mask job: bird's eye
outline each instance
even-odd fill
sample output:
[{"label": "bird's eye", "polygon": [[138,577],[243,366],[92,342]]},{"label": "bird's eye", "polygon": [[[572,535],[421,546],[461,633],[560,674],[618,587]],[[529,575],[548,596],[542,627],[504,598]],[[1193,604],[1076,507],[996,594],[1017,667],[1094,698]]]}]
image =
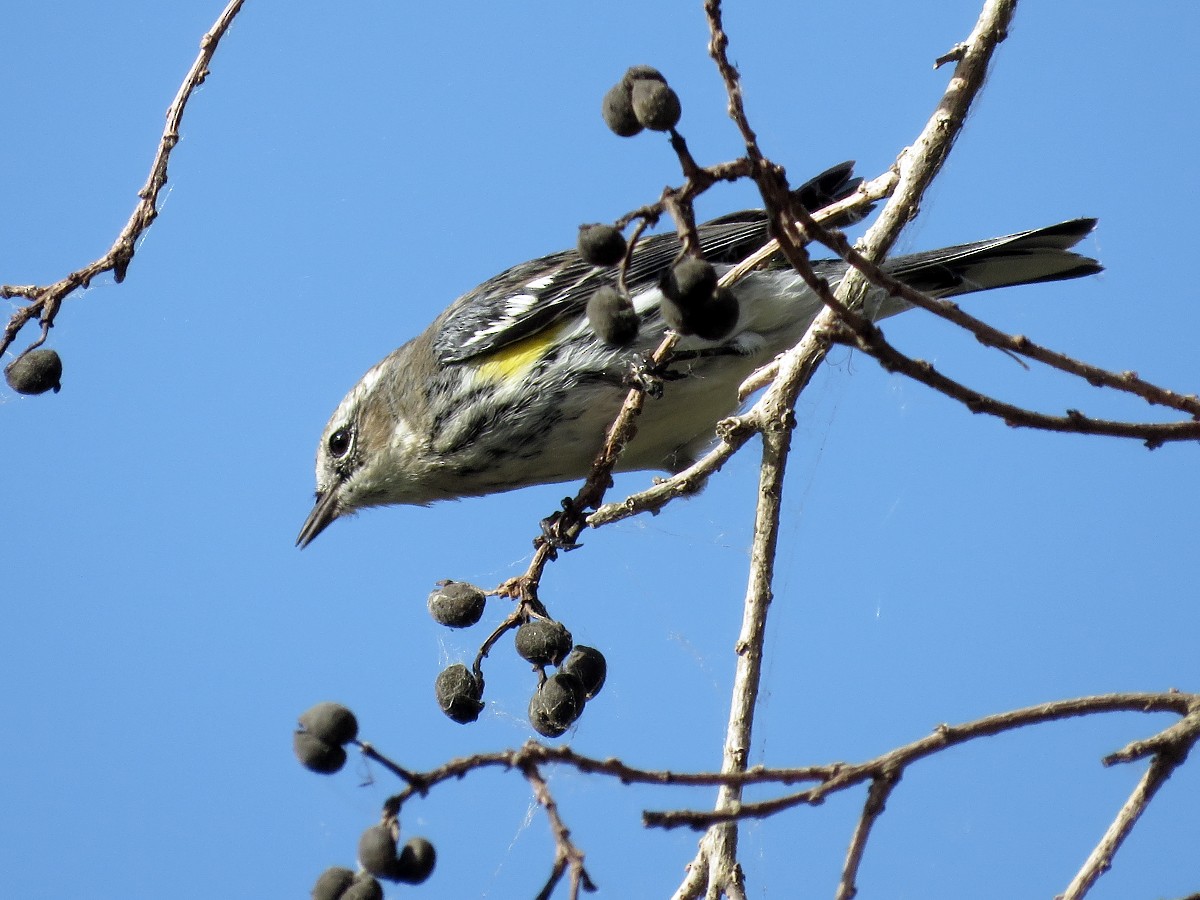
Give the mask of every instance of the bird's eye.
[{"label": "bird's eye", "polygon": [[351,447],[352,439],[352,433],[350,429],[345,426],[334,431],[329,437],[327,446],[330,453],[333,457],[339,459],[345,456]]}]

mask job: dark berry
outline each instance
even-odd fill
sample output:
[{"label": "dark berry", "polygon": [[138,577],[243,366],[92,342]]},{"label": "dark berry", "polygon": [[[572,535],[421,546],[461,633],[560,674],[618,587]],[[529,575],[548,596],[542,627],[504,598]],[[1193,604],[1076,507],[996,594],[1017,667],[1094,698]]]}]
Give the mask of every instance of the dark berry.
[{"label": "dark berry", "polygon": [[304,712],[299,718],[299,723],[305,731],[329,745],[343,745],[355,741],[358,731],[358,724],[352,711],[340,704],[332,702],[322,702]]},{"label": "dark berry", "polygon": [[665,82],[643,78],[639,78],[633,82],[631,90],[631,103],[636,119],[642,126],[655,131],[669,131],[677,125],[681,116],[681,105],[678,95]]},{"label": "dark berry", "polygon": [[664,322],[670,329],[681,335],[690,335],[692,330],[688,326],[686,312],[668,297],[664,297],[660,304],[659,311]]},{"label": "dark berry", "polygon": [[623,137],[631,137],[642,131],[643,127],[634,113],[629,87],[623,83],[618,83],[608,90],[602,101],[602,116],[607,126],[617,135]]},{"label": "dark berry", "polygon": [[594,333],[605,343],[616,346],[626,346],[637,336],[640,324],[640,320],[630,300],[612,285],[606,285],[597,289],[589,299],[587,306],[587,316]]},{"label": "dark berry", "polygon": [[42,394],[49,390],[57,392],[61,389],[62,362],[56,351],[49,349],[36,349],[25,353],[7,366],[5,370],[6,380],[11,389],[21,394],[32,395]]},{"label": "dark berry", "polygon": [[710,263],[697,257],[687,256],[664,273],[660,280],[660,289],[665,296],[672,300],[681,308],[686,310],[706,304],[716,295],[718,280],[717,272]]},{"label": "dark berry", "polygon": [[563,662],[559,671],[576,676],[583,686],[586,699],[590,699],[599,693],[605,682],[607,669],[606,660],[601,652],[589,646],[576,645]]},{"label": "dark berry", "polygon": [[384,896],[382,885],[370,874],[364,872],[357,874],[354,881],[338,900],[383,900]]},{"label": "dark berry", "polygon": [[309,732],[298,730],[293,734],[293,745],[294,753],[302,764],[311,771],[322,774],[333,774],[342,768],[347,760],[347,755],[342,746],[329,744]]},{"label": "dark berry", "polygon": [[666,80],[660,71],[648,65],[636,65],[627,69],[622,78],[622,83],[630,87],[638,80],[650,80],[659,82],[665,84]]},{"label": "dark berry", "polygon": [[518,627],[515,637],[516,650],[521,657],[538,666],[558,665],[571,649],[572,645],[571,635],[561,623],[548,619],[534,619]]},{"label": "dark berry", "polygon": [[615,266],[624,258],[627,247],[625,239],[621,231],[612,225],[602,224],[591,224],[580,227],[577,244],[578,251],[583,259],[591,265],[601,267]]},{"label": "dark berry", "polygon": [[434,869],[436,862],[436,853],[434,847],[427,839],[420,837],[414,837],[408,841],[400,853],[398,863],[395,872],[397,879],[406,883],[419,884],[427,880]]},{"label": "dark berry", "polygon": [[393,878],[398,863],[397,854],[397,846],[394,829],[391,824],[379,823],[366,829],[360,837],[358,845],[358,860],[363,869],[377,877]]},{"label": "dark berry", "polygon": [[538,687],[530,701],[529,710],[530,723],[537,732],[547,737],[557,737],[562,735],[584,710],[585,692],[582,682],[574,675],[560,672],[548,678]]},{"label": "dark berry", "polygon": [[465,628],[476,624],[482,616],[485,608],[486,596],[482,590],[471,584],[463,582],[447,581],[440,584],[428,597],[428,608],[432,617],[440,624],[454,628]]},{"label": "dark berry", "polygon": [[452,665],[440,672],[435,681],[435,691],[439,705],[445,714],[454,721],[463,724],[476,721],[484,706],[481,700],[482,694],[482,686],[472,672],[464,665],[460,663]]},{"label": "dark berry", "polygon": [[334,866],[321,873],[316,882],[311,893],[312,900],[339,900],[354,881],[355,873],[347,868]]},{"label": "dark berry", "polygon": [[718,290],[716,297],[707,304],[695,310],[690,311],[686,317],[691,331],[703,340],[718,341],[729,336],[737,324],[740,312],[740,308],[736,295],[729,289],[723,288]]}]

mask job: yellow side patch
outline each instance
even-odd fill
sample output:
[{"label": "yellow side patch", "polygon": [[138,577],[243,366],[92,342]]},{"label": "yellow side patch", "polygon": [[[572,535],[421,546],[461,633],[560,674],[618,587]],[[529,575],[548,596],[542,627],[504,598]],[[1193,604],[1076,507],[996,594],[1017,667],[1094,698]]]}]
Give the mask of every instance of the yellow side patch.
[{"label": "yellow side patch", "polygon": [[565,328],[566,323],[558,323],[502,348],[487,356],[473,362],[478,374],[486,380],[505,380],[523,375],[537,363],[557,340]]}]

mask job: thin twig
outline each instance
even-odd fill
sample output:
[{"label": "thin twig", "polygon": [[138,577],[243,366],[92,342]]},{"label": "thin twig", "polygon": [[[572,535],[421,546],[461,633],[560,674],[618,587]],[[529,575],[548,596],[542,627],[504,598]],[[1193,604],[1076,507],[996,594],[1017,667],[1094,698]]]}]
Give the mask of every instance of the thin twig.
[{"label": "thin twig", "polygon": [[1111,868],[1113,857],[1140,817],[1153,797],[1170,776],[1182,760],[1163,756],[1156,756],[1099,842],[1065,891],[1059,897],[1063,900],[1080,900],[1088,893],[1099,877]]},{"label": "thin twig", "polygon": [[112,270],[115,283],[121,283],[133,258],[138,240],[158,216],[157,200],[168,179],[168,164],[171,153],[180,140],[179,130],[186,106],[195,89],[203,83],[209,73],[208,67],[221,41],[246,0],[231,0],[208,32],[201,39],[199,53],[167,111],[166,123],[145,184],[138,193],[139,200],[131,216],[111,247],[104,256],[48,286],[26,285],[0,285],[0,298],[24,297],[32,301],[14,312],[0,340],[0,354],[4,353],[29,321],[38,318],[42,326],[41,335],[25,352],[41,344],[46,338],[65,299],[79,287],[86,288],[97,275]]},{"label": "thin twig", "polygon": [[[902,157],[896,191],[860,244],[861,253],[873,262],[882,258],[919,207],[921,196],[940,168],[983,81],[994,48],[1005,34],[1016,4],[1012,0],[988,0],[983,10],[940,106],[915,143],[913,152]],[[816,318],[797,347],[781,358],[779,376],[749,413],[763,432],[763,467],[753,553],[775,545],[778,520],[770,512],[778,503],[779,477],[785,466],[795,400],[829,349],[824,334],[840,317],[829,305]],[[803,236],[795,230],[796,217],[804,211],[793,210],[783,173],[762,154],[745,112],[739,76],[729,59],[719,0],[706,0],[705,9],[710,29],[710,52],[726,85],[730,115],[740,131],[780,251],[812,289],[821,287],[803,251]],[[738,791],[722,787],[706,838],[709,897],[744,894],[744,880],[736,859],[736,823],[742,808]],[[741,639],[723,771],[744,768],[749,753],[761,644],[749,648]],[[757,629],[760,640],[770,593],[771,559],[751,574],[741,637],[746,638],[749,624],[763,616]],[[837,299],[844,312],[861,308],[866,297],[868,282],[852,270],[838,287]],[[766,579],[761,591],[756,586],[756,576]]]},{"label": "thin twig", "polygon": [[813,788],[757,803],[742,804],[735,813],[694,810],[644,813],[643,820],[648,826],[670,828],[684,826],[698,829],[734,819],[764,818],[801,805],[819,805],[831,794],[872,779],[889,770],[900,770],[919,760],[965,742],[1036,724],[1087,715],[1124,711],[1148,713],[1171,712],[1187,717],[1200,716],[1200,695],[1169,691],[1161,694],[1128,693],[1092,696],[1053,702],[989,716],[957,726],[941,725],[929,736],[895,749],[861,764],[839,766],[837,773]]},{"label": "thin twig", "polygon": [[569,874],[569,900],[578,900],[580,889],[594,893],[597,889],[584,866],[584,854],[570,838],[570,831],[561,817],[557,804],[543,776],[535,763],[526,761],[519,767],[533,789],[535,797],[546,812],[555,841],[555,858],[549,878],[536,900],[548,900],[564,874]]},{"label": "thin twig", "polygon": [[852,900],[857,894],[857,877],[865,852],[867,842],[874,824],[883,813],[888,798],[900,780],[901,774],[900,770],[886,770],[875,777],[868,792],[863,809],[855,828],[847,853],[837,891],[834,900]]},{"label": "thin twig", "polygon": [[1152,761],[1128,799],[1060,898],[1064,900],[1077,900],[1085,896],[1101,875],[1111,867],[1113,857],[1128,836],[1154,796],[1178,766],[1182,765],[1200,736],[1200,708],[1194,708],[1186,717],[1151,738],[1135,742],[1101,760],[1106,766],[1140,759],[1147,755],[1153,754]]},{"label": "thin twig", "polygon": [[[1119,712],[1174,713],[1182,718],[1150,738],[1134,742],[1104,759],[1105,764],[1136,759],[1153,752],[1158,773],[1124,809],[1092,857],[1108,861],[1158,786],[1185,757],[1200,735],[1200,695],[1171,690],[1159,693],[1120,693],[1068,699],[1002,713],[954,726],[940,725],[930,735],[860,763],[783,768],[754,767],[736,771],[686,773],[633,767],[617,759],[589,757],[566,746],[547,746],[532,740],[518,748],[455,759],[427,772],[415,772],[398,765],[365,741],[358,744],[364,756],[384,766],[406,782],[405,788],[384,802],[382,813],[385,820],[398,819],[403,803],[415,796],[423,796],[442,782],[455,781],[482,769],[499,768],[520,771],[538,791],[541,765],[562,765],[622,782],[685,787],[716,785],[735,790],[749,784],[818,782],[809,789],[752,805],[733,801],[723,812],[703,811],[643,812],[643,823],[649,826],[705,828],[749,817],[765,817],[799,805],[819,805],[829,795],[870,782],[874,784],[852,843],[842,881],[852,889],[862,846],[871,827],[883,810],[883,801],[908,766],[969,741],[1062,719]],[[710,855],[721,849],[711,836],[721,832],[708,829],[699,853],[675,895],[680,900],[697,897],[716,883],[736,897],[742,880],[722,870],[712,871]],[[549,806],[538,793],[555,833],[557,879],[578,865],[580,886],[587,890],[582,852],[573,844],[548,791]]]},{"label": "thin twig", "polygon": [[831,339],[852,345],[875,358],[887,371],[900,373],[962,403],[973,413],[981,413],[1001,418],[1008,426],[1036,428],[1040,430],[1130,438],[1143,441],[1151,450],[1168,442],[1200,440],[1200,421],[1192,419],[1164,423],[1117,421],[1087,416],[1077,410],[1068,410],[1060,416],[1036,412],[989,396],[944,375],[928,362],[905,355],[887,341],[878,327],[866,321],[832,328],[829,333]]},{"label": "thin twig", "polygon": [[807,229],[808,236],[828,247],[860,271],[872,284],[885,290],[888,294],[934,314],[972,333],[980,343],[1035,360],[1055,369],[1078,377],[1097,387],[1106,387],[1135,395],[1152,405],[1166,406],[1200,419],[1200,398],[1194,395],[1183,395],[1144,380],[1132,371],[1114,372],[1079,360],[1036,343],[1024,335],[1011,335],[964,311],[955,303],[928,295],[905,284],[861,256],[839,232],[819,227]]}]

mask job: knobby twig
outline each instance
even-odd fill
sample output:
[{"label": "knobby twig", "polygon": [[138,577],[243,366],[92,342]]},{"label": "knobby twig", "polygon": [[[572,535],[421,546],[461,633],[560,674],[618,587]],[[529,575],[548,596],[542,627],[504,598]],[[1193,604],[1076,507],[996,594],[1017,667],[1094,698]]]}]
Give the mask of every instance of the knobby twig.
[{"label": "knobby twig", "polygon": [[0,356],[6,351],[26,324],[37,317],[42,326],[40,335],[24,352],[34,349],[45,341],[65,299],[79,287],[87,288],[96,276],[111,271],[117,284],[123,281],[135,253],[137,241],[158,216],[157,199],[168,178],[169,156],[181,139],[179,130],[186,106],[196,88],[203,84],[209,72],[209,65],[221,41],[246,0],[230,0],[212,27],[201,39],[199,53],[167,111],[165,127],[155,154],[147,181],[138,193],[139,200],[130,218],[108,251],[100,258],[50,285],[0,285],[0,298],[24,297],[31,301],[13,313],[0,340]]},{"label": "knobby twig", "polygon": [[1182,765],[1200,735],[1200,709],[1193,707],[1190,713],[1183,719],[1149,739],[1135,742],[1103,759],[1103,764],[1107,766],[1153,756],[1150,765],[1119,812],[1063,894],[1060,900],[1078,900],[1084,896],[1101,875],[1111,867],[1113,856],[1130,833],[1153,797],[1178,766]]},{"label": "knobby twig", "polygon": [[[823,334],[847,312],[855,312],[865,304],[868,283],[853,269],[837,288],[836,301],[820,313],[798,346],[781,358],[778,376],[751,412],[763,434],[763,462],[750,577],[738,654],[733,700],[722,771],[745,768],[758,689],[765,618],[771,590],[771,567],[778,530],[778,508],[795,401],[830,347]],[[1005,35],[1015,8],[1015,0],[987,0],[940,105],[914,145],[900,160],[898,182],[891,198],[860,243],[860,253],[872,263],[882,259],[905,225],[918,211],[922,194],[939,170],[983,82],[994,48]],[[828,287],[814,274],[803,250],[804,236],[796,231],[796,217],[805,218],[802,210],[793,209],[781,171],[766,160],[745,114],[739,75],[727,56],[728,38],[722,25],[720,0],[706,0],[705,9],[710,28],[710,52],[726,85],[730,115],[741,132],[780,250],[806,282],[819,293],[828,294]],[[703,886],[709,897],[744,895],[744,881],[736,857],[736,824],[741,794],[725,787],[719,793],[714,814],[692,871],[706,862],[707,880]],[[760,641],[753,648],[744,643],[749,631]],[[699,896],[698,879],[687,879],[695,891],[684,896]],[[763,563],[755,565],[760,553],[769,554]]]},{"label": "knobby twig", "polygon": [[[883,812],[886,803],[908,766],[968,742],[1019,729],[1082,716],[1127,712],[1177,714],[1180,719],[1147,739],[1136,741],[1101,760],[1105,766],[1153,757],[1145,775],[1063,897],[1079,898],[1108,866],[1116,850],[1154,794],[1200,739],[1200,695],[1170,691],[1155,693],[1119,693],[1061,700],[998,714],[957,725],[941,725],[925,737],[857,764],[839,762],[803,767],[754,767],[713,772],[679,772],[634,767],[618,759],[589,757],[566,746],[547,746],[531,740],[519,748],[454,759],[428,772],[413,772],[399,765],[364,741],[357,742],[362,754],[403,779],[407,787],[383,803],[383,819],[398,820],[403,804],[415,796],[424,796],[439,785],[485,769],[500,768],[519,772],[529,781],[550,822],[556,849],[551,875],[541,895],[546,898],[565,875],[569,876],[573,899],[579,889],[590,890],[582,852],[574,843],[541,770],[546,765],[561,765],[628,784],[647,784],[693,788],[715,785],[732,793],[724,807],[709,811],[644,811],[642,820],[648,827],[708,829],[701,850],[675,897],[700,897],[714,883],[712,867],[725,852],[719,839],[709,838],[743,819],[768,817],[795,807],[820,805],[828,796],[866,784],[870,787],[845,860],[838,896],[846,900],[854,896],[857,874],[871,829]],[[756,803],[742,804],[735,794],[747,784],[790,784],[813,782],[811,787]],[[739,871],[715,873],[733,882],[722,889],[731,896],[744,896]]]},{"label": "knobby twig", "polygon": [[548,900],[564,874],[569,874],[569,900],[578,900],[580,889],[594,893],[597,889],[584,867],[584,854],[570,838],[570,831],[560,817],[557,804],[552,795],[546,782],[536,764],[524,761],[519,767],[532,788],[539,804],[545,809],[555,840],[555,858],[549,879],[535,900]]},{"label": "knobby twig", "polygon": [[865,852],[867,841],[874,825],[885,810],[886,802],[902,776],[900,770],[887,770],[876,776],[872,782],[860,816],[853,833],[836,894],[834,900],[852,900],[857,894],[857,877]]},{"label": "knobby twig", "polygon": [[1157,747],[1154,753],[1180,763],[1190,747],[1200,736],[1200,695],[1169,691],[1162,693],[1126,693],[1091,696],[1053,702],[988,716],[963,725],[938,727],[931,735],[888,752],[864,763],[838,765],[829,778],[810,788],[759,802],[742,804],[734,811],[698,810],[653,811],[643,814],[643,822],[652,827],[674,828],[683,826],[698,829],[740,819],[761,819],[801,805],[818,806],[832,794],[895,772],[899,773],[913,763],[968,741],[1038,724],[1082,716],[1123,711],[1149,713],[1172,712],[1184,718],[1152,738]]}]

